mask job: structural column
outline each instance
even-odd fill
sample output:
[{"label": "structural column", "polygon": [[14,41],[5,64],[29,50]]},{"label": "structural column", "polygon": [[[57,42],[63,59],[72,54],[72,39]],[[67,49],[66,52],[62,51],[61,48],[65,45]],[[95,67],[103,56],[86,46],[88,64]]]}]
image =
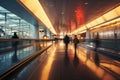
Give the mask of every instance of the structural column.
[{"label": "structural column", "polygon": [[88,28],[86,31],[86,42],[89,43],[90,39],[90,30]]},{"label": "structural column", "polygon": [[34,38],[39,39],[39,25],[37,23],[34,29],[34,36],[33,34]]}]

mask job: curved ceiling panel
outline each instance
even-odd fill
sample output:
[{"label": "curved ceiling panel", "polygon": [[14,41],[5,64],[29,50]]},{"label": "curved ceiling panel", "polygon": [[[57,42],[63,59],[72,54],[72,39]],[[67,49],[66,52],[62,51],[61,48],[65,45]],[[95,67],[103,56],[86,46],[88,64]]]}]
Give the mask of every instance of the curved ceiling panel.
[{"label": "curved ceiling panel", "polygon": [[15,14],[28,22],[33,25],[37,25],[37,20],[27,11],[15,0],[0,0],[0,6],[1,6]]}]

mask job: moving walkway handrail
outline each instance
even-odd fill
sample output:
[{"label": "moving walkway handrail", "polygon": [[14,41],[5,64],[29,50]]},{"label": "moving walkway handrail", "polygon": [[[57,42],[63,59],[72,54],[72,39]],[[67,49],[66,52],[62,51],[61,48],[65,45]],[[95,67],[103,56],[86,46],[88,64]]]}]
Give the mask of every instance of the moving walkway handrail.
[{"label": "moving walkway handrail", "polygon": [[39,51],[38,51],[24,59],[12,67],[8,70],[1,74],[0,75],[0,80],[11,80],[15,74],[15,72],[19,71],[19,69],[23,68],[26,64],[27,66],[27,63],[31,62],[33,60],[38,56],[40,55],[50,47],[51,45],[47,47]]},{"label": "moving walkway handrail", "polygon": [[12,43],[16,41],[20,42],[19,43],[18,46],[18,50],[19,49],[31,46],[40,46],[38,44],[42,43],[43,42],[49,42],[54,40],[52,39],[0,39],[0,53],[14,50],[12,46]]},{"label": "moving walkway handrail", "polygon": [[[31,47],[33,50],[34,51],[38,53],[40,51],[41,54],[41,50],[43,50],[46,47],[50,46],[52,44],[53,39],[47,39],[45,40],[43,39],[41,40],[41,39],[0,39],[0,51],[2,50],[2,51],[5,51],[5,52],[0,52],[0,53],[3,53],[3,54],[0,54],[1,56],[4,55],[4,54],[7,51],[7,55],[9,53],[9,51],[11,52],[12,51],[13,53],[16,52],[14,51],[14,47],[12,47],[12,42],[14,42],[14,41],[18,41],[20,44],[17,45],[17,50],[19,50],[19,49],[24,49],[24,48]],[[2,77],[3,76],[4,77],[5,73],[6,75],[14,71],[14,69],[16,70],[16,66],[21,66],[22,64],[26,63],[26,61],[30,60],[32,57],[30,57],[31,56],[36,54],[34,53],[33,52],[29,54],[29,58],[27,57],[28,56],[28,54],[26,56],[23,56],[23,58],[20,58],[20,61],[18,62],[17,63],[15,62],[16,64],[13,64],[13,65],[10,64],[10,65],[8,65],[9,66],[4,68],[5,70],[2,70],[0,74],[0,77]],[[19,51],[18,52],[20,54]],[[3,65],[3,67],[5,66]],[[0,80],[2,79],[0,78]],[[19,63],[17,64],[17,63]],[[13,66],[13,65],[15,65]],[[6,69],[6,68],[8,68]],[[22,44],[21,44],[22,43]],[[8,44],[8,45],[7,45]],[[5,45],[5,46],[4,46]],[[2,49],[3,48],[3,49]],[[10,50],[11,49],[11,50]],[[8,50],[8,51],[7,50]],[[32,53],[33,53],[33,54]],[[6,55],[6,54],[5,54]],[[12,58],[11,58],[12,59]],[[26,59],[25,59],[26,58]],[[28,58],[28,59],[27,59]],[[21,60],[22,59],[22,60]],[[25,62],[24,61],[25,61]],[[14,63],[14,62],[13,63]],[[11,67],[11,68],[10,68]]]}]

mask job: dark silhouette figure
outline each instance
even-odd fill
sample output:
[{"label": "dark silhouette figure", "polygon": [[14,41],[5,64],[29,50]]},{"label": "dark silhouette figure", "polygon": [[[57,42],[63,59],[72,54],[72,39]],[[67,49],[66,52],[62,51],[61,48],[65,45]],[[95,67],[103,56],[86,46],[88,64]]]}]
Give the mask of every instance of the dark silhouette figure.
[{"label": "dark silhouette figure", "polygon": [[[12,57],[12,61],[15,62],[18,60],[17,57],[17,51],[18,41],[14,40],[12,43],[12,47],[14,48],[14,53]],[[14,34],[12,37],[12,39],[19,39],[19,38],[16,33],[15,31]]]},{"label": "dark silhouette figure", "polygon": [[68,49],[68,45],[70,41],[70,37],[69,39],[68,35],[66,35],[63,40],[65,44],[66,48],[66,51]]},{"label": "dark silhouette figure", "polygon": [[75,52],[74,58],[74,62],[73,63],[76,68],[79,64],[79,60],[76,53]]},{"label": "dark silhouette figure", "polygon": [[95,64],[99,66],[99,56],[97,52],[98,47],[100,46],[99,36],[98,33],[95,39],[94,38],[95,48],[95,55],[94,60]]},{"label": "dark silhouette figure", "polygon": [[65,56],[64,61],[66,66],[70,65],[69,64],[69,58],[67,50],[65,52]]},{"label": "dark silhouette figure", "polygon": [[78,45],[79,41],[77,37],[77,35],[75,35],[73,40],[75,53],[76,53],[77,43]]}]

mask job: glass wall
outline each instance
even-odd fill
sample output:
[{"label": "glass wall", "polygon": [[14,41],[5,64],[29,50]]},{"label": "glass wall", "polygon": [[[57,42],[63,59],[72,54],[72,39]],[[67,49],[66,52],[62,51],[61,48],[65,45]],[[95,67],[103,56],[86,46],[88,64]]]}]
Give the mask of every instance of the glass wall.
[{"label": "glass wall", "polygon": [[33,38],[34,34],[33,36],[34,30],[34,26],[30,24],[16,15],[12,13],[4,8],[0,6],[0,38],[6,38],[4,39],[8,38],[7,39],[11,38],[14,32],[18,32],[17,33],[20,38]]}]

